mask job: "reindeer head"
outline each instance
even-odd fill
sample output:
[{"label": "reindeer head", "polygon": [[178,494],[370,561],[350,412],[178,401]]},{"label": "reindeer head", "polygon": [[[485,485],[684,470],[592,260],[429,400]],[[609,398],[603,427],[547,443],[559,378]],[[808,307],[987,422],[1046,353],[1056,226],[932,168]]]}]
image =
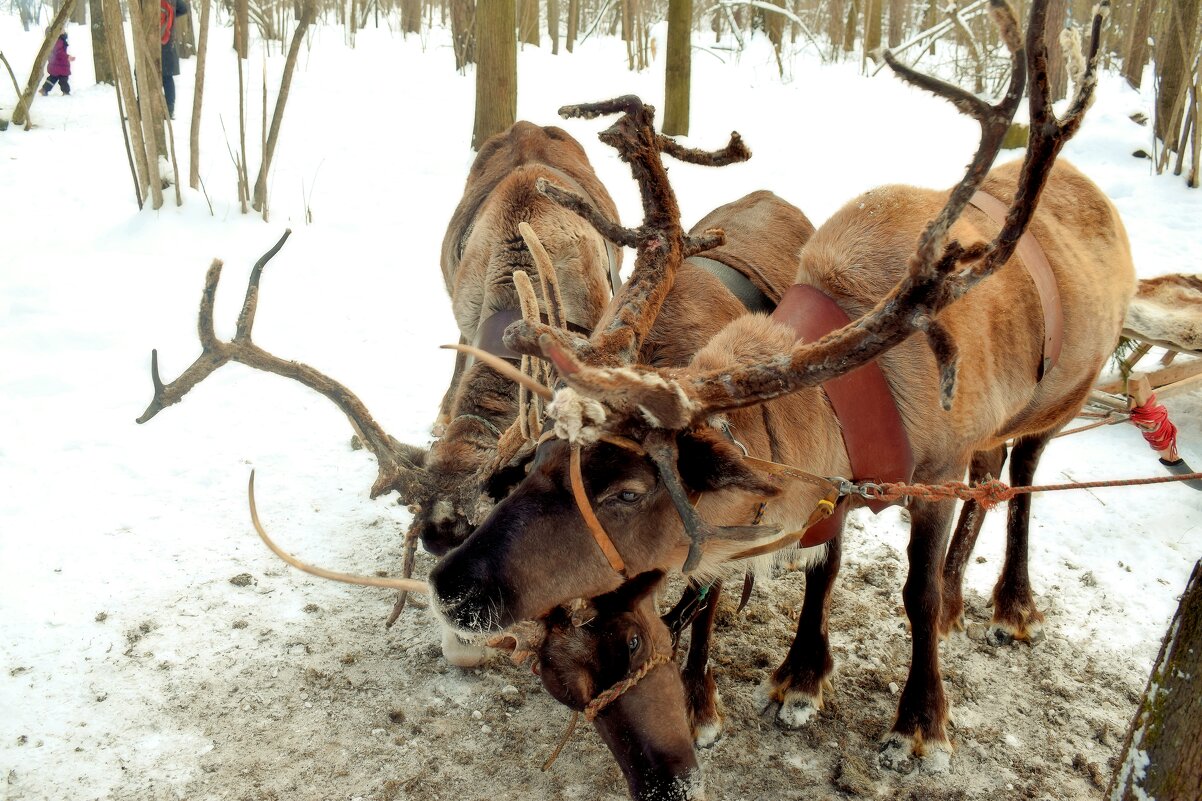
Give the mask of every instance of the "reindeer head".
[{"label": "reindeer head", "polygon": [[[902,77],[943,97],[981,124],[981,143],[962,180],[952,190],[943,209],[927,224],[913,253],[897,253],[900,280],[867,314],[817,341],[792,344],[714,368],[697,359],[685,369],[657,370],[631,364],[684,258],[699,249],[699,242],[682,234],[678,209],[660,159],[661,152],[703,162],[697,151],[686,151],[653,131],[649,110],[632,98],[560,110],[578,116],[624,113],[601,138],[617,147],[639,181],[647,217],[642,227],[630,230],[594,223],[610,239],[637,249],[635,271],[588,342],[528,322],[511,326],[505,338],[512,349],[549,358],[564,383],[549,407],[556,425],[539,447],[530,473],[459,549],[449,555],[430,575],[438,611],[453,625],[470,630],[496,629],[521,618],[542,615],[566,599],[611,591],[634,572],[676,565],[691,550],[686,569],[740,551],[746,539],[762,539],[773,532],[715,524],[747,521],[703,521],[691,504],[690,493],[711,488],[767,490],[714,433],[710,423],[725,413],[820,385],[872,360],[919,332],[925,336],[937,361],[943,405],[949,409],[955,391],[956,345],[938,320],[939,313],[1007,262],[1030,219],[1057,152],[1079,125],[1093,86],[1101,17],[1095,18],[1090,66],[1063,122],[1054,116],[1047,90],[1045,27],[1047,2],[1033,2],[1025,48],[1014,12],[1003,0],[993,0],[990,9],[1012,57],[1013,74],[1006,94],[997,105],[888,60]],[[993,242],[964,245],[950,237],[949,231],[990,169],[1023,94],[1024,83],[1029,84],[1032,139],[1006,223]],[[741,147],[736,136],[727,150],[703,163],[720,163]],[[548,195],[581,211],[571,197],[548,186]]]},{"label": "reindeer head", "polygon": [[545,688],[555,699],[589,718],[619,763],[634,799],[687,799],[703,797],[703,788],[686,712],[684,691],[678,668],[673,661],[671,633],[655,611],[654,592],[665,574],[654,571],[637,576],[614,592],[595,598],[586,609],[556,608],[546,620],[545,636],[537,650],[536,670]]}]

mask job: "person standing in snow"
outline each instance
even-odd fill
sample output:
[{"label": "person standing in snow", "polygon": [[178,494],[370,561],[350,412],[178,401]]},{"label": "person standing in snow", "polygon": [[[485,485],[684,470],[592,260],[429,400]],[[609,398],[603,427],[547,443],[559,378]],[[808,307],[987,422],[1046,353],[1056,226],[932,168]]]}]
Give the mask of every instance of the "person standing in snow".
[{"label": "person standing in snow", "polygon": [[58,38],[54,45],[48,68],[48,77],[40,91],[41,95],[46,96],[55,83],[58,83],[64,95],[70,95],[69,76],[71,71],[70,64],[76,58],[67,54],[68,40],[67,33],[63,32]]},{"label": "person standing in snow", "polygon": [[161,65],[162,79],[167,108],[169,116],[174,120],[175,89],[174,76],[180,74],[179,59],[173,37],[175,18],[188,14],[188,6],[185,0],[160,0]]}]

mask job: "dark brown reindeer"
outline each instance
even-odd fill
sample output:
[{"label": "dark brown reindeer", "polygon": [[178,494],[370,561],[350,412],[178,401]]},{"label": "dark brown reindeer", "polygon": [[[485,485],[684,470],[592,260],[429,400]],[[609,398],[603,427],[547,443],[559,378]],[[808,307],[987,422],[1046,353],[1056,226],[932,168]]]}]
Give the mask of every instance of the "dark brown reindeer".
[{"label": "dark brown reindeer", "polygon": [[[1113,205],[1086,177],[1054,157],[1079,126],[1092,91],[1103,8],[1095,17],[1088,68],[1063,120],[1053,113],[1047,91],[1046,0],[1032,2],[1025,49],[1012,9],[1000,0],[990,7],[1015,64],[1009,90],[998,106],[891,62],[902,77],[947,99],[982,125],[982,141],[963,179],[949,192],[888,185],[857,197],[820,228],[802,252],[794,295],[816,301],[805,314],[741,317],[713,338],[684,369],[654,370],[634,363],[682,259],[704,247],[679,229],[679,214],[658,154],[679,147],[655,134],[648,110],[632,98],[564,109],[570,115],[624,114],[601,138],[617,146],[642,184],[646,221],[635,231],[611,226],[574,198],[548,186],[547,193],[589,217],[609,239],[638,249],[635,271],[587,342],[535,323],[510,327],[505,340],[517,351],[550,357],[567,383],[548,408],[556,425],[538,448],[528,475],[430,575],[437,612],[463,633],[490,631],[542,616],[571,599],[613,592],[629,574],[681,566],[700,575],[722,575],[724,564],[798,541],[835,489],[849,488],[821,477],[937,483],[995,470],[1006,442],[1014,442],[1010,478],[1016,485],[1029,483],[1044,445],[1079,410],[1118,336],[1135,280],[1125,233]],[[911,669],[881,755],[885,765],[901,768],[912,755],[947,753],[947,707],[938,659],[938,640],[956,621],[959,578],[960,553],[944,561],[955,501],[911,499],[910,570],[902,594],[912,633]],[[810,565],[825,559],[825,570],[809,575],[796,641],[767,686],[781,723],[800,722],[821,704],[822,686],[832,668],[825,624],[839,548],[803,551]],[[1015,638],[1029,637],[1039,617],[1027,578],[1028,501],[1011,502],[1005,564],[994,595],[994,626]],[[990,169],[1023,93],[1024,75],[1030,96],[1031,136],[1025,160]],[[833,307],[855,321],[798,339],[788,320]],[[885,388],[873,414],[846,415],[841,411],[851,379]],[[862,460],[865,422],[869,447],[892,451],[892,461]],[[978,515],[969,503],[957,542],[966,546]],[[728,436],[755,455],[788,469],[746,460]],[[1002,213],[991,212],[988,196],[1002,200]],[[819,527],[825,537],[838,531],[838,523]],[[845,497],[832,520],[858,498]]]},{"label": "dark brown reindeer", "polygon": [[[533,267],[517,227],[525,222],[545,244],[557,269],[561,305],[569,323],[585,332],[597,322],[610,297],[610,276],[617,274],[621,256],[585,221],[535,190],[537,181],[547,181],[578,194],[598,214],[617,221],[616,206],[596,177],[581,145],[562,129],[520,121],[486,142],[472,164],[461,200],[449,224],[443,246],[442,271],[462,337],[492,352],[500,351],[499,332],[520,314],[512,277],[516,271]],[[231,360],[293,379],[325,395],[345,413],[359,441],[376,457],[379,472],[370,492],[372,498],[393,492],[415,512],[405,557],[405,574],[410,575],[417,538],[436,556],[459,543],[484,516],[506,484],[502,475],[525,441],[518,423],[518,391],[513,383],[481,363],[466,365],[459,359],[438,421],[442,436],[427,448],[402,443],[385,433],[355,393],[311,367],[274,356],[258,347],[251,337],[263,268],[287,239],[287,235],[253,267],[234,339],[218,341],[213,326],[213,305],[222,265],[216,260],[208,272],[201,302],[199,332],[203,353],[178,379],[165,385],[158,375],[157,352],[152,352],[153,400],[137,422],[147,422],[163,409],[180,401],[194,385]],[[478,661],[483,652],[448,653],[448,658],[464,664]],[[403,594],[388,622],[395,620],[403,604]]]}]

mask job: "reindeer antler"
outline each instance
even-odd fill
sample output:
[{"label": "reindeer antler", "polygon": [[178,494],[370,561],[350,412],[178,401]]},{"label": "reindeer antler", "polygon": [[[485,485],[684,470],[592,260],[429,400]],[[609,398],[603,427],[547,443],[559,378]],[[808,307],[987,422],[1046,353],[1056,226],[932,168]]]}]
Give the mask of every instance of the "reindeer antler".
[{"label": "reindeer antler", "polygon": [[215,334],[213,308],[223,263],[215,259],[206,274],[200,306],[198,332],[203,352],[178,378],[166,385],[161,381],[158,369],[157,349],[152,351],[151,368],[154,396],[144,412],[137,420],[139,424],[147,422],[164,409],[179,402],[191,389],[224,364],[232,361],[295,380],[329,398],[345,415],[364,446],[374,454],[378,464],[378,476],[371,489],[372,499],[395,489],[404,497],[412,491],[422,472],[413,464],[416,449],[394,439],[382,429],[359,398],[344,386],[305,364],[281,359],[259,348],[251,339],[263,269],[282,247],[292,232],[288,228],[274,246],[257,261],[251,272],[243,305],[238,317],[235,335],[229,342],[220,341]]},{"label": "reindeer antler", "polygon": [[[916,73],[886,57],[905,79],[946,99],[981,124],[981,143],[962,180],[953,189],[943,209],[925,228],[903,279],[869,313],[816,342],[799,344],[790,352],[761,363],[676,379],[671,371],[660,372],[658,382],[645,375],[636,383],[612,370],[585,365],[571,353],[544,339],[568,384],[588,394],[608,400],[620,395],[623,414],[632,409],[655,418],[651,425],[680,429],[713,414],[755,404],[836,378],[873,359],[920,330],[927,336],[940,367],[943,405],[949,409],[955,388],[956,348],[948,332],[935,320],[940,312],[1008,260],[1031,219],[1037,201],[1057,153],[1078,127],[1096,82],[1096,65],[1100,28],[1109,6],[1105,1],[1096,8],[1088,66],[1065,120],[1059,121],[1052,112],[1047,79],[1045,37],[1047,0],[1033,0],[1025,51],[1014,12],[1004,0],[991,0],[991,13],[1012,56],[1013,71],[1007,94],[993,106],[954,86]],[[984,179],[1001,146],[1002,137],[1020,103],[1024,76],[1028,75],[1031,115],[1031,141],[1006,222],[992,242],[966,246],[948,239],[950,229]]]},{"label": "reindeer antler", "polygon": [[638,228],[625,228],[602,217],[586,200],[570,192],[540,180],[538,190],[591,223],[602,236],[617,244],[637,249],[636,263],[630,279],[619,290],[603,320],[587,343],[544,324],[514,323],[506,332],[505,344],[517,352],[545,356],[539,339],[549,339],[557,348],[595,365],[632,364],[672,285],[680,263],[689,256],[723,243],[722,231],[713,230],[700,237],[689,237],[681,227],[679,206],[670,185],[661,156],[665,153],[679,160],[701,165],[720,166],[748,159],[752,155],[736,132],[724,148],[713,152],[685,148],[654,130],[654,108],[631,94],[606,101],[561,107],[560,116],[590,119],[604,115],[622,114],[611,127],[599,133],[599,139],[617,149],[620,158],[628,164],[640,190],[645,218]]}]

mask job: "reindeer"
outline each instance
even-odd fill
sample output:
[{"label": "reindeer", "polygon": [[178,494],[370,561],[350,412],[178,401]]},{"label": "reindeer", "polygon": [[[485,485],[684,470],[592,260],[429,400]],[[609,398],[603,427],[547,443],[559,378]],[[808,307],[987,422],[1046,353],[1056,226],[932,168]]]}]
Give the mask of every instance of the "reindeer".
[{"label": "reindeer", "polygon": [[[982,126],[981,142],[962,180],[948,192],[888,185],[855,198],[818,229],[802,251],[794,285],[774,316],[743,315],[722,329],[684,368],[655,370],[634,361],[682,261],[707,245],[684,234],[660,154],[693,155],[655,132],[648,108],[632,97],[560,109],[567,116],[623,115],[600,138],[618,148],[640,183],[647,219],[638,230],[612,226],[571,195],[548,186],[543,191],[590,219],[609,240],[637,248],[635,271],[587,341],[541,324],[517,323],[505,333],[513,350],[551,359],[564,382],[547,409],[555,424],[544,434],[527,475],[463,544],[429,574],[437,614],[463,633],[489,632],[544,615],[570,599],[614,592],[629,575],[679,567],[698,576],[722,576],[728,565],[800,543],[808,570],[797,639],[765,688],[781,725],[798,725],[813,716],[832,668],[826,623],[839,558],[838,533],[846,508],[874,497],[868,482],[902,480],[937,483],[997,470],[1006,443],[1013,442],[1010,480],[1029,484],[1044,445],[1080,408],[1118,337],[1135,282],[1126,234],[1113,204],[1084,175],[1055,157],[1080,124],[1092,92],[1104,2],[1095,16],[1086,70],[1063,120],[1053,113],[1047,87],[1046,0],[1032,2],[1025,48],[1016,17],[1004,0],[992,0],[991,13],[1012,58],[1013,72],[1005,97],[995,105],[889,60],[901,77],[950,101]],[[902,594],[913,637],[910,671],[880,757],[885,766],[904,769],[915,756],[942,763],[950,750],[938,641],[956,623],[960,553],[945,560],[955,500],[912,498],[908,575]],[[1006,559],[994,595],[994,629],[1029,640],[1039,625],[1026,564],[1029,503],[1025,496],[1009,506]],[[991,168],[1027,83],[1032,132],[1025,160]],[[969,502],[956,540],[965,545],[982,510]],[[872,413],[844,413],[863,386],[873,393]],[[799,338],[795,327],[820,313],[831,319]],[[988,197],[1002,200],[1000,213],[989,209]],[[888,460],[872,461],[873,449],[887,451]]]},{"label": "reindeer", "polygon": [[[200,317],[201,356],[176,380],[164,385],[158,374],[157,351],[152,351],[151,370],[155,396],[138,422],[145,423],[163,409],[180,401],[192,387],[230,360],[296,380],[328,397],[348,417],[357,439],[377,460],[378,474],[370,493],[372,498],[394,491],[415,515],[406,540],[404,573],[411,575],[418,540],[435,556],[458,544],[484,516],[506,484],[505,471],[525,440],[520,431],[518,392],[513,383],[482,364],[459,359],[437,423],[442,435],[428,448],[403,443],[386,434],[354,392],[311,367],[276,357],[258,347],[251,339],[262,271],[287,240],[288,232],[253,268],[235,336],[229,343],[216,339],[212,311],[222,266],[217,260],[206,274]],[[535,190],[537,181],[548,181],[575,193],[598,214],[617,221],[617,208],[595,175],[582,146],[563,129],[520,121],[483,144],[468,174],[464,194],[450,221],[442,247],[442,271],[462,338],[492,352],[519,358],[501,347],[498,333],[519,315],[512,274],[531,264],[517,227],[525,222],[545,244],[555,265],[564,314],[576,331],[587,331],[596,323],[609,298],[611,276],[618,276],[622,256],[585,221]],[[443,646],[449,660],[466,665],[480,661],[483,651],[458,649],[448,635]],[[391,625],[399,615],[407,597],[402,592],[387,623]]]}]

